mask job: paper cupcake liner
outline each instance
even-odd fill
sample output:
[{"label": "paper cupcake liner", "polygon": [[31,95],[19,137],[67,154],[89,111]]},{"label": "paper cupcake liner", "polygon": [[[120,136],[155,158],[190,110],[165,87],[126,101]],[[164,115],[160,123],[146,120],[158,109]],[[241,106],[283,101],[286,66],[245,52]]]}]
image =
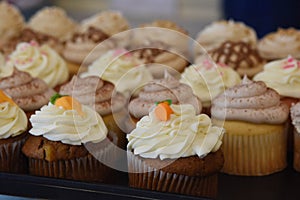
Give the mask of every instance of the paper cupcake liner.
[{"label": "paper cupcake liner", "polygon": [[279,132],[270,133],[266,134],[248,135],[247,133],[243,134],[236,135],[232,134],[224,134],[222,149],[225,157],[225,162],[223,167],[222,172],[234,175],[253,176],[259,176],[268,175],[283,170],[287,165],[287,159],[286,155],[287,147],[287,138],[285,133],[279,131]]},{"label": "paper cupcake liner", "polygon": [[51,177],[54,178],[69,179],[82,181],[95,182],[110,182],[111,174],[112,176],[114,170],[99,161],[103,161],[115,158],[116,153],[115,150],[116,150],[115,145],[110,141],[105,148],[99,149],[95,152],[93,152],[93,155],[89,154],[87,156],[68,160],[60,160],[49,162],[49,161],[32,158],[29,158],[29,172],[31,175]]},{"label": "paper cupcake liner", "polygon": [[300,172],[300,133],[298,132],[297,131],[295,127],[294,129],[294,153],[293,162],[293,166],[296,171]]},{"label": "paper cupcake liner", "polygon": [[27,158],[23,154],[21,150],[24,143],[26,139],[26,133],[21,134],[23,135],[18,136],[16,136],[21,138],[11,143],[4,143],[0,144],[0,170],[1,172],[20,173],[26,173],[28,169],[28,167]]},{"label": "paper cupcake liner", "polygon": [[[218,177],[217,173],[209,176],[202,176],[204,177],[196,176],[189,176],[172,173],[165,172],[159,169],[155,169],[151,167],[146,165],[138,156],[134,156],[130,151],[127,155],[128,157],[129,181],[129,186],[137,188],[152,190],[163,192],[176,193],[188,195],[205,197],[216,198],[217,192]],[[135,172],[142,172],[140,173],[133,173]]]}]

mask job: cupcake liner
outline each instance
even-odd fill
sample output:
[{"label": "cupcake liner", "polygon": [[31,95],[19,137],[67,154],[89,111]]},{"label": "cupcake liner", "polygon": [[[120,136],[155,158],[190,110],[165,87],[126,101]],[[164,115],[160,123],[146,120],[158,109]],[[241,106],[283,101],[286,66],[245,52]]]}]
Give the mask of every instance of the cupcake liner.
[{"label": "cupcake liner", "polygon": [[283,170],[287,165],[286,150],[287,152],[287,136],[284,132],[284,128],[282,131],[278,131],[273,133],[259,134],[249,134],[245,133],[241,134],[225,134],[223,140],[223,144],[222,149],[224,153],[225,158],[225,162],[223,167],[222,172],[229,174],[235,175],[252,176],[259,176],[268,175]]},{"label": "cupcake liner", "polygon": [[189,176],[172,173],[165,172],[159,169],[155,169],[149,166],[137,156],[133,155],[130,151],[127,154],[128,161],[129,177],[129,186],[132,187],[144,189],[154,190],[162,192],[176,193],[197,196],[216,198],[217,193],[217,189],[218,177],[217,173],[212,175],[206,176]]},{"label": "cupcake liner", "polygon": [[293,167],[296,171],[300,172],[300,133],[298,132],[297,131],[295,127],[294,129],[294,150],[293,163]]},{"label": "cupcake liner", "polygon": [[26,173],[28,169],[27,159],[23,154],[21,150],[24,143],[26,139],[27,134],[23,133],[21,136],[15,136],[20,138],[14,138],[18,140],[16,140],[12,142],[6,142],[8,143],[2,142],[0,145],[0,170],[1,172],[20,173]]},{"label": "cupcake liner", "polygon": [[50,162],[45,160],[37,159],[33,158],[29,158],[29,172],[31,175],[51,177],[54,178],[69,179],[82,181],[95,182],[104,182],[111,181],[110,178],[113,173],[113,169],[112,169],[101,162],[103,161],[115,158],[116,152],[115,144],[112,142],[107,142],[108,143],[104,148],[100,148],[93,152],[93,155],[89,154],[87,156],[68,160],[59,160]]}]

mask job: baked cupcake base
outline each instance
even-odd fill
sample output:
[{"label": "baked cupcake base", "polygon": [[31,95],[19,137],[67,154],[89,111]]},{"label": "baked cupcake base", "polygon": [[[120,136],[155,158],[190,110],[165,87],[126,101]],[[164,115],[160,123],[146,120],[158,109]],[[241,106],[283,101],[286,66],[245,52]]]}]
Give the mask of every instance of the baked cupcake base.
[{"label": "baked cupcake base", "polygon": [[181,158],[174,160],[146,159],[135,155],[131,152],[127,152],[129,175],[129,186],[137,188],[153,190],[164,192],[176,193],[197,196],[216,198],[217,194],[218,178],[218,172],[222,167],[224,161],[222,151],[217,151],[217,152],[208,154],[207,156],[201,159],[197,156],[193,156],[185,158]]},{"label": "baked cupcake base", "polygon": [[237,121],[219,121],[214,119],[213,123],[224,127],[226,131],[224,135],[222,149],[224,153],[225,161],[222,172],[233,175],[252,176],[261,176],[270,174],[281,171],[287,166],[287,135],[285,131],[285,125],[254,124],[252,123]]},{"label": "baked cupcake base", "polygon": [[27,137],[27,132],[26,132],[15,137],[11,137],[7,139],[1,139],[0,142],[0,170],[1,172],[20,173],[26,173],[28,169],[28,163],[27,159],[23,154],[21,150],[24,143]]}]

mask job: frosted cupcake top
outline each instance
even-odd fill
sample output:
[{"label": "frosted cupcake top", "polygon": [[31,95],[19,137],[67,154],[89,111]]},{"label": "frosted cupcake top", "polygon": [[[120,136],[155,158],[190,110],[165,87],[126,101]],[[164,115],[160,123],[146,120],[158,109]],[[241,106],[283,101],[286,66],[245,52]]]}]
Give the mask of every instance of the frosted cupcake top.
[{"label": "frosted cupcake top", "polygon": [[38,136],[42,136],[52,141],[59,141],[66,144],[75,145],[80,145],[89,142],[97,143],[105,139],[107,135],[108,131],[101,117],[97,112],[85,105],[81,105],[78,101],[68,96],[63,97],[57,98],[55,102],[51,103],[42,107],[40,111],[36,111],[35,114],[30,117],[30,121],[32,125],[32,129],[29,131],[32,135]]},{"label": "frosted cupcake top", "polygon": [[25,25],[24,19],[22,15],[18,9],[12,5],[7,3],[6,1],[1,1],[0,4],[0,17],[1,21],[0,26],[0,45],[4,43],[8,40],[18,36],[21,32]]},{"label": "frosted cupcake top", "polygon": [[65,61],[58,55],[59,54],[47,45],[40,46],[35,42],[33,41],[29,43],[19,43],[16,49],[9,57],[8,65],[12,65],[19,69],[19,70],[29,72],[33,77],[37,77],[43,80],[52,88],[67,81],[69,75],[67,67]]},{"label": "frosted cupcake top", "polygon": [[[55,93],[53,89],[49,88],[49,86],[42,80],[38,78],[33,78],[29,73],[17,70],[16,68],[12,69],[12,73],[5,76],[0,77],[0,89],[7,93],[14,101],[19,106],[26,111],[30,111],[35,110],[40,108],[48,103],[50,97]],[[3,67],[8,70],[10,67]]]},{"label": "frosted cupcake top", "polygon": [[165,72],[164,78],[160,79],[156,79],[146,84],[140,92],[137,98],[133,99],[129,104],[129,110],[130,114],[136,118],[140,118],[148,114],[151,107],[153,107],[154,103],[169,99],[175,104],[189,104],[193,105],[196,113],[198,114],[202,111],[202,106],[201,102],[193,93],[192,88],[185,84],[180,83],[180,82],[166,71]]},{"label": "frosted cupcake top", "polygon": [[103,80],[96,76],[90,76],[85,78],[81,78],[76,76],[74,76],[71,81],[64,85],[60,89],[60,93],[66,95],[70,95],[76,98],[80,102],[85,105],[92,106],[101,116],[106,115],[111,113],[114,111],[118,111],[125,106],[126,100],[124,96],[119,93],[114,94],[114,89],[115,89],[114,85],[109,82]]},{"label": "frosted cupcake top", "polygon": [[251,81],[245,76],[241,84],[235,86],[228,89],[223,93],[214,99],[212,103],[211,113],[212,117],[222,120],[234,120],[245,121],[253,123],[282,124],[287,120],[289,112],[289,107],[285,104],[281,103],[280,99],[280,95],[274,90],[267,87],[265,83],[260,81],[256,82]]},{"label": "frosted cupcake top", "polygon": [[278,92],[281,96],[297,98],[300,98],[300,92],[299,94],[300,86],[300,61],[293,58],[293,57],[290,56],[286,58],[274,61],[267,63],[264,67],[264,71],[261,72],[254,77],[253,80],[258,81],[264,81],[267,85],[268,87],[272,88]]},{"label": "frosted cupcake top", "polygon": [[172,159],[197,155],[197,156],[202,157],[206,156],[208,153],[217,151],[220,147],[222,143],[222,138],[225,131],[224,129],[212,125],[210,118],[204,114],[196,115],[194,107],[188,104],[176,105],[172,104],[169,108],[171,109],[172,113],[166,121],[161,120],[161,114],[157,114],[157,108],[159,105],[152,110],[148,115],[143,117],[137,124],[135,129],[131,133],[127,135],[128,142],[127,149],[132,150],[134,154],[146,158]]},{"label": "frosted cupcake top", "polygon": [[223,92],[224,90],[240,83],[241,79],[238,73],[231,68],[226,65],[221,63],[215,64],[209,60],[205,58],[201,63],[192,65],[185,69],[180,80],[180,82],[190,85],[193,90],[194,94],[199,97],[204,107],[209,107],[211,104],[211,100],[215,98],[219,94]]},{"label": "frosted cupcake top", "polygon": [[4,139],[17,136],[21,134],[25,131],[27,130],[27,126],[28,122],[26,115],[23,110],[18,107],[13,101],[10,97],[7,96],[4,92],[0,90],[0,139]]},{"label": "frosted cupcake top", "polygon": [[264,37],[259,41],[258,45],[258,49],[261,56],[267,59],[279,59],[284,58],[290,55],[296,58],[300,58],[300,31],[293,28],[283,29],[280,28],[275,32],[269,34]]},{"label": "frosted cupcake top", "polygon": [[292,123],[296,129],[299,134],[300,132],[300,102],[298,103],[293,105],[290,110],[291,111],[291,115]]},{"label": "frosted cupcake top", "polygon": [[153,79],[151,74],[143,64],[137,59],[130,54],[130,53],[123,49],[117,49],[109,51],[91,64],[88,68],[87,72],[80,74],[80,77],[94,76],[98,76],[102,79],[110,82],[114,84],[116,88],[116,90],[122,93],[132,92],[140,87],[144,84],[152,80]]}]

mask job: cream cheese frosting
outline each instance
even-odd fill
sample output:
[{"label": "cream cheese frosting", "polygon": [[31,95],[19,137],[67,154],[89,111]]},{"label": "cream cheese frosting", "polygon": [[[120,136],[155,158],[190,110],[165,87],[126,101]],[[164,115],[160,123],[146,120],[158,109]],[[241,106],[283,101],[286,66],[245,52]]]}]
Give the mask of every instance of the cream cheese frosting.
[{"label": "cream cheese frosting", "polygon": [[11,75],[0,78],[0,89],[6,93],[11,96],[15,103],[20,106],[23,110],[28,111],[36,110],[40,108],[48,103],[49,99],[55,92],[54,90],[50,88],[44,81],[38,78],[33,78],[29,73],[17,70],[18,69],[13,69],[13,73]]},{"label": "cream cheese frosting", "polygon": [[156,79],[146,84],[143,88],[138,95],[138,97],[130,101],[129,106],[129,110],[130,114],[136,118],[140,118],[148,114],[152,106],[157,102],[163,101],[168,99],[172,100],[172,103],[177,104],[192,104],[197,114],[201,113],[202,107],[201,101],[193,94],[192,88],[185,84],[180,83],[180,82],[166,71],[165,72],[165,76],[161,79]]},{"label": "cream cheese frosting", "polygon": [[289,107],[285,104],[281,103],[280,99],[280,95],[274,90],[267,87],[265,83],[261,81],[255,82],[251,81],[245,76],[241,84],[235,86],[228,89],[213,100],[211,111],[212,117],[222,120],[236,120],[245,121],[253,123],[281,124],[287,120],[289,112]]},{"label": "cream cheese frosting", "polygon": [[268,63],[264,66],[264,70],[258,74],[253,78],[253,80],[258,81],[264,81],[267,85],[268,87],[272,88],[277,91],[280,95],[285,97],[300,98],[300,61],[295,59],[294,58],[289,56],[287,58],[274,61]]},{"label": "cream cheese frosting", "polygon": [[291,115],[292,123],[299,134],[300,134],[300,102],[298,103],[293,105],[290,110],[291,111]]},{"label": "cream cheese frosting", "polygon": [[66,144],[75,145],[80,145],[89,142],[97,143],[105,139],[107,135],[108,131],[100,115],[92,109],[87,106],[82,105],[82,110],[85,115],[81,115],[75,110],[65,110],[64,108],[53,105],[49,101],[48,105],[43,106],[40,111],[36,111],[35,114],[30,117],[30,121],[32,125],[32,129],[29,131],[32,135],[37,136],[42,136],[52,141],[59,141]]},{"label": "cream cheese frosting", "polygon": [[24,42],[18,44],[16,49],[9,57],[8,65],[12,65],[19,69],[19,70],[29,72],[33,77],[37,77],[45,81],[52,88],[67,81],[69,75],[67,66],[64,60],[59,56],[57,52],[56,52],[47,45],[39,46],[37,43],[33,42],[28,43]]},{"label": "cream cheese frosting", "polygon": [[293,28],[283,29],[279,28],[276,32],[271,33],[267,35],[259,41],[258,45],[258,49],[261,56],[267,59],[279,59],[287,57],[289,55],[300,59],[300,31]]},{"label": "cream cheese frosting", "polygon": [[103,55],[89,66],[88,67],[87,72],[80,74],[80,77],[94,76],[98,76],[102,79],[110,82],[114,84],[116,88],[116,91],[123,93],[133,92],[134,90],[138,89],[143,85],[153,79],[152,75],[143,64],[124,49],[115,49],[117,50],[112,50]]},{"label": "cream cheese frosting", "polygon": [[128,142],[127,149],[132,150],[134,154],[146,158],[160,158],[161,160],[168,159],[174,159],[184,157],[192,156],[196,155],[200,157],[205,157],[208,153],[217,151],[220,147],[222,143],[222,138],[225,131],[223,128],[213,126],[210,118],[204,114],[196,115],[194,107],[188,104],[176,105],[173,104],[170,106],[174,113],[170,117],[169,121],[160,121],[156,116],[153,109],[148,115],[143,117],[137,124],[135,129],[131,133],[127,135]]},{"label": "cream cheese frosting", "polygon": [[16,105],[14,105],[8,102],[4,102],[0,103],[0,139],[4,139],[17,136],[21,134],[25,131],[27,130],[27,126],[28,122],[26,115],[22,109],[21,109]]},{"label": "cream cheese frosting", "polygon": [[195,64],[190,66],[183,72],[181,77],[180,82],[184,83],[188,85],[193,89],[193,93],[200,98],[201,102],[204,107],[208,107],[211,105],[211,101],[219,94],[223,92],[224,90],[240,83],[241,79],[238,73],[231,68],[226,65],[221,63],[215,64],[208,59],[204,59],[200,64]]},{"label": "cream cheese frosting", "polygon": [[72,80],[68,83],[60,87],[60,94],[73,96],[81,103],[95,108],[95,109],[101,116],[109,114],[115,111],[116,112],[125,106],[126,100],[124,96],[120,93],[114,94],[114,85],[109,82],[103,80],[96,76],[90,76],[85,78],[81,78],[76,76],[73,76]]}]

